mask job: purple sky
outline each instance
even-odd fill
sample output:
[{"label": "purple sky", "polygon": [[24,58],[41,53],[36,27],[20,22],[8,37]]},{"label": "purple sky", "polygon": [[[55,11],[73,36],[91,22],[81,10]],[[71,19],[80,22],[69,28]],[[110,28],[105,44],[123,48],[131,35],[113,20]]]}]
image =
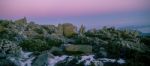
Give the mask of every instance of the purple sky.
[{"label": "purple sky", "polygon": [[140,10],[145,9],[149,7],[150,1],[148,0],[0,0],[0,4],[1,12],[0,14],[3,16],[35,16],[53,16],[51,17],[57,16],[55,17],[62,16],[78,16],[85,15],[90,14],[88,15],[94,14],[98,14],[98,13],[102,14],[104,13],[121,12],[126,12],[136,10]]},{"label": "purple sky", "polygon": [[150,25],[150,0],[0,0],[0,19],[16,19],[21,18],[25,16],[27,17],[29,21],[34,21],[40,24],[55,24],[67,22],[70,22],[76,25],[84,24],[89,27],[97,27],[106,25],[109,26],[114,26],[137,25]]}]

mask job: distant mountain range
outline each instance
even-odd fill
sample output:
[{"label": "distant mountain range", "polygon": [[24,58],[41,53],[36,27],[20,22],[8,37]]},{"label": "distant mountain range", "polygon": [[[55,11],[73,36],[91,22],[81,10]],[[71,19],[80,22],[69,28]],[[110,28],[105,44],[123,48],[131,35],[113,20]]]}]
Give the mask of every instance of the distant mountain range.
[{"label": "distant mountain range", "polygon": [[119,27],[119,29],[125,29],[136,30],[143,33],[147,34],[150,33],[150,25],[130,25],[132,26]]},{"label": "distant mountain range", "polygon": [[150,36],[150,33],[143,33],[140,35],[145,36]]},{"label": "distant mountain range", "polygon": [[122,28],[133,29],[137,29],[146,28],[150,28],[150,25],[129,25],[131,26],[120,27]]}]

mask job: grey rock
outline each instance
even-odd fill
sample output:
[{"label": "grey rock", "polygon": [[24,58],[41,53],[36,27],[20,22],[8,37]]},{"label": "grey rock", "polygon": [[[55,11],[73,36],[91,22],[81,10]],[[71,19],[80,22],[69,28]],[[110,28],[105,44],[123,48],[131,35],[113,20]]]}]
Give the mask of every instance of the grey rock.
[{"label": "grey rock", "polygon": [[63,54],[63,50],[60,48],[56,47],[52,47],[51,49],[51,53],[55,55],[62,55]]},{"label": "grey rock", "polygon": [[78,52],[82,54],[88,54],[92,53],[92,46],[88,45],[73,45],[69,44],[71,45],[66,45],[64,50],[67,52],[71,52],[72,53],[77,52],[78,54]]},{"label": "grey rock", "polygon": [[85,33],[85,26],[81,25],[80,29],[79,30],[79,34],[81,34]]},{"label": "grey rock", "polygon": [[99,53],[100,53],[102,57],[107,57],[107,53],[103,47],[101,47]]},{"label": "grey rock", "polygon": [[93,61],[94,65],[97,66],[104,66],[104,64],[100,61]]},{"label": "grey rock", "polygon": [[67,36],[65,37],[70,37],[74,35],[75,34],[76,34],[77,27],[70,23],[66,23],[62,24],[59,24],[58,27],[58,31],[55,33],[62,35]]},{"label": "grey rock", "polygon": [[25,16],[24,18],[16,20],[15,22],[20,25],[26,24],[27,22],[27,20]]},{"label": "grey rock", "polygon": [[53,55],[49,52],[43,52],[42,54],[37,57],[37,60],[36,58],[32,65],[33,66],[48,66],[48,58],[53,57]]}]

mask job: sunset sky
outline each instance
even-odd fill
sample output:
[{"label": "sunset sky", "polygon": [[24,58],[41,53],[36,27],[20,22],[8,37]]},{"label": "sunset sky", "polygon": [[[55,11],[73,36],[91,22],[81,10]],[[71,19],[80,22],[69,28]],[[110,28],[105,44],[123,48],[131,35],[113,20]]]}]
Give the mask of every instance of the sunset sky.
[{"label": "sunset sky", "polygon": [[108,26],[115,26],[138,25],[150,25],[150,0],[0,0],[0,19],[18,19],[26,16],[29,21],[33,21],[40,24],[55,24],[67,22],[74,23],[72,24],[78,25],[83,24],[87,26],[87,27],[91,27]]}]

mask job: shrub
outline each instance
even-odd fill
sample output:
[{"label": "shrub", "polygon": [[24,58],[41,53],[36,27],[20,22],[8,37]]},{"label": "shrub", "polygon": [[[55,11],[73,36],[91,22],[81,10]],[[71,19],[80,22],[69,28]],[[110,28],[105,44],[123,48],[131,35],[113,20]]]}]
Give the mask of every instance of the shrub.
[{"label": "shrub", "polygon": [[62,41],[58,39],[48,39],[47,41],[39,39],[29,39],[27,40],[23,40],[22,43],[21,41],[19,45],[23,48],[23,50],[27,51],[36,52],[40,52],[51,49],[52,46],[60,46],[62,43]]},{"label": "shrub", "polygon": [[21,49],[19,46],[18,46],[13,42],[6,39],[2,39],[1,41],[0,39],[0,54],[1,52],[3,56],[12,55],[18,55],[20,53]]},{"label": "shrub", "polygon": [[34,52],[39,52],[44,51],[50,49],[50,47],[46,42],[39,39],[29,39],[27,40],[23,40],[19,45],[24,49],[22,50]]},{"label": "shrub", "polygon": [[47,41],[48,45],[51,46],[59,46],[64,42],[60,39],[54,38],[48,38]]},{"label": "shrub", "polygon": [[9,27],[8,26],[11,21],[5,20],[0,20],[0,25],[5,27]]},{"label": "shrub", "polygon": [[42,28],[36,28],[33,30],[39,34],[43,34],[44,33]]},{"label": "shrub", "polygon": [[92,39],[83,35],[78,35],[80,36],[76,36],[75,39],[75,43],[78,44],[91,44],[92,42],[91,43]]}]

